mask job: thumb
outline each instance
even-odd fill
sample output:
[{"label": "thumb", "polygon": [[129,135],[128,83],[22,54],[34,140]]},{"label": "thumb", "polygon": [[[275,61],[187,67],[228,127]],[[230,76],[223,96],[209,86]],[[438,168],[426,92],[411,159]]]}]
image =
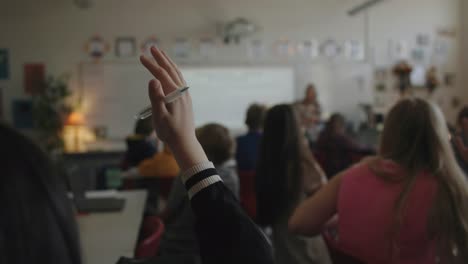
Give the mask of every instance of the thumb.
[{"label": "thumb", "polygon": [[149,82],[148,92],[149,90],[149,95],[153,111],[153,115],[156,117],[159,117],[168,113],[165,103],[164,98],[165,96],[160,81],[156,79],[154,79]]}]

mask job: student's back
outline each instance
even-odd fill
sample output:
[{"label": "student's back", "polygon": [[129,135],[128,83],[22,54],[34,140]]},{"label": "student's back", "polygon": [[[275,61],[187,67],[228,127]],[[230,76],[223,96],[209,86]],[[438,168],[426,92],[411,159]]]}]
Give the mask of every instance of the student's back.
[{"label": "student's back", "polygon": [[0,178],[0,198],[1,206],[0,229],[0,263],[30,264],[37,263],[80,264],[77,230],[70,203],[66,195],[66,189],[64,184],[52,167],[50,162],[42,151],[30,141],[15,131],[0,124],[0,165],[1,169]]},{"label": "student's back", "polygon": [[391,264],[396,263],[424,264],[429,263],[468,263],[468,183],[456,161],[451,148],[446,123],[440,109],[425,100],[412,98],[400,101],[388,113],[381,139],[378,156],[367,160],[335,177],[319,192],[298,207],[289,222],[290,229],[299,234],[310,235],[320,232],[330,217],[337,213],[339,215],[336,246],[365,263]]},{"label": "student's back", "polygon": [[348,168],[353,162],[353,154],[370,154],[372,150],[362,147],[349,136],[345,133],[345,120],[343,116],[339,114],[333,114],[328,121],[324,130],[319,135],[316,145],[316,149],[322,160],[322,166],[327,176],[331,178],[340,172]]},{"label": "student's back", "polygon": [[[245,123],[248,128],[248,133],[244,135],[240,136],[236,139],[236,158],[237,164],[239,171],[251,171],[255,170],[257,161],[258,150],[262,136],[262,132],[263,122],[266,110],[265,106],[257,104],[252,104],[247,111]],[[245,187],[250,188],[250,185]]]},{"label": "student's back", "polygon": [[391,256],[391,246],[389,236],[395,235],[399,250],[399,258],[397,263],[405,264],[416,263],[435,263],[435,242],[429,238],[427,220],[430,214],[432,204],[437,191],[437,184],[435,179],[432,175],[422,172],[417,175],[414,183],[414,187],[408,195],[406,206],[404,210],[405,220],[400,227],[398,233],[392,234],[391,232],[394,205],[403,189],[403,184],[394,184],[390,186],[387,182],[375,174],[370,166],[377,166],[391,177],[398,179],[403,172],[402,168],[394,162],[389,160],[375,160],[371,164],[363,163],[347,171],[343,176],[339,193],[338,212],[340,218],[338,227],[340,248],[349,254],[370,263],[387,263]]}]

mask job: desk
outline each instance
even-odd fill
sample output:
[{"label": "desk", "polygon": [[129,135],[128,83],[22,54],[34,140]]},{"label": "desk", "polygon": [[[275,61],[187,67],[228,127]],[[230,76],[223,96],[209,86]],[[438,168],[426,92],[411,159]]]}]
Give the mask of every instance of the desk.
[{"label": "desk", "polygon": [[95,190],[97,186],[96,179],[97,174],[100,169],[110,166],[115,167],[119,167],[121,161],[124,156],[124,152],[114,151],[116,152],[94,152],[72,153],[67,153],[62,156],[63,160],[63,166],[65,169],[75,167],[77,168],[76,175],[80,177],[74,179],[75,183],[80,189],[87,190]]},{"label": "desk", "polygon": [[[126,199],[125,205],[123,210],[119,212],[105,213],[95,213],[84,215],[80,215],[77,219],[81,243],[83,264],[115,264],[120,256],[133,257],[137,241],[139,230],[141,224],[144,211],[145,202],[147,197],[147,192],[143,190],[137,190],[133,191],[128,191],[118,192],[118,196]],[[92,196],[100,193],[97,191],[86,193]]]}]

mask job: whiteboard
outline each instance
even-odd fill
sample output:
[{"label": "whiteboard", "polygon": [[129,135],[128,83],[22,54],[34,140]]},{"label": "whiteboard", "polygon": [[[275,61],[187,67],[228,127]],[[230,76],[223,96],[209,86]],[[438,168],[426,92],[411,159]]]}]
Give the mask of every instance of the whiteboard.
[{"label": "whiteboard", "polygon": [[[182,67],[181,70],[189,86],[193,101],[195,120],[197,126],[212,122],[218,122],[233,130],[240,130],[244,125],[245,111],[251,103],[258,102],[270,105],[286,102],[293,102],[295,94],[293,69],[289,67]],[[147,88],[148,81],[153,78],[143,67],[136,63],[105,63],[93,64],[82,64],[81,71],[81,79],[83,91],[83,109],[88,127],[106,127],[108,138],[121,139],[133,132],[134,120],[134,115],[149,104]]]}]

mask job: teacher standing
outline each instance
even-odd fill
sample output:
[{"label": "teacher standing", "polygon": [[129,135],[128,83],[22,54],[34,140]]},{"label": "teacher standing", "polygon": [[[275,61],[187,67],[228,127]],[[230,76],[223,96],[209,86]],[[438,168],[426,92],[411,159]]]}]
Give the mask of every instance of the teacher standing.
[{"label": "teacher standing", "polygon": [[305,98],[295,103],[295,108],[298,114],[299,121],[305,130],[306,136],[310,142],[315,142],[318,136],[319,131],[317,126],[320,121],[321,111],[321,107],[318,101],[318,97],[315,85],[313,84],[308,84],[306,88],[305,94]]}]

